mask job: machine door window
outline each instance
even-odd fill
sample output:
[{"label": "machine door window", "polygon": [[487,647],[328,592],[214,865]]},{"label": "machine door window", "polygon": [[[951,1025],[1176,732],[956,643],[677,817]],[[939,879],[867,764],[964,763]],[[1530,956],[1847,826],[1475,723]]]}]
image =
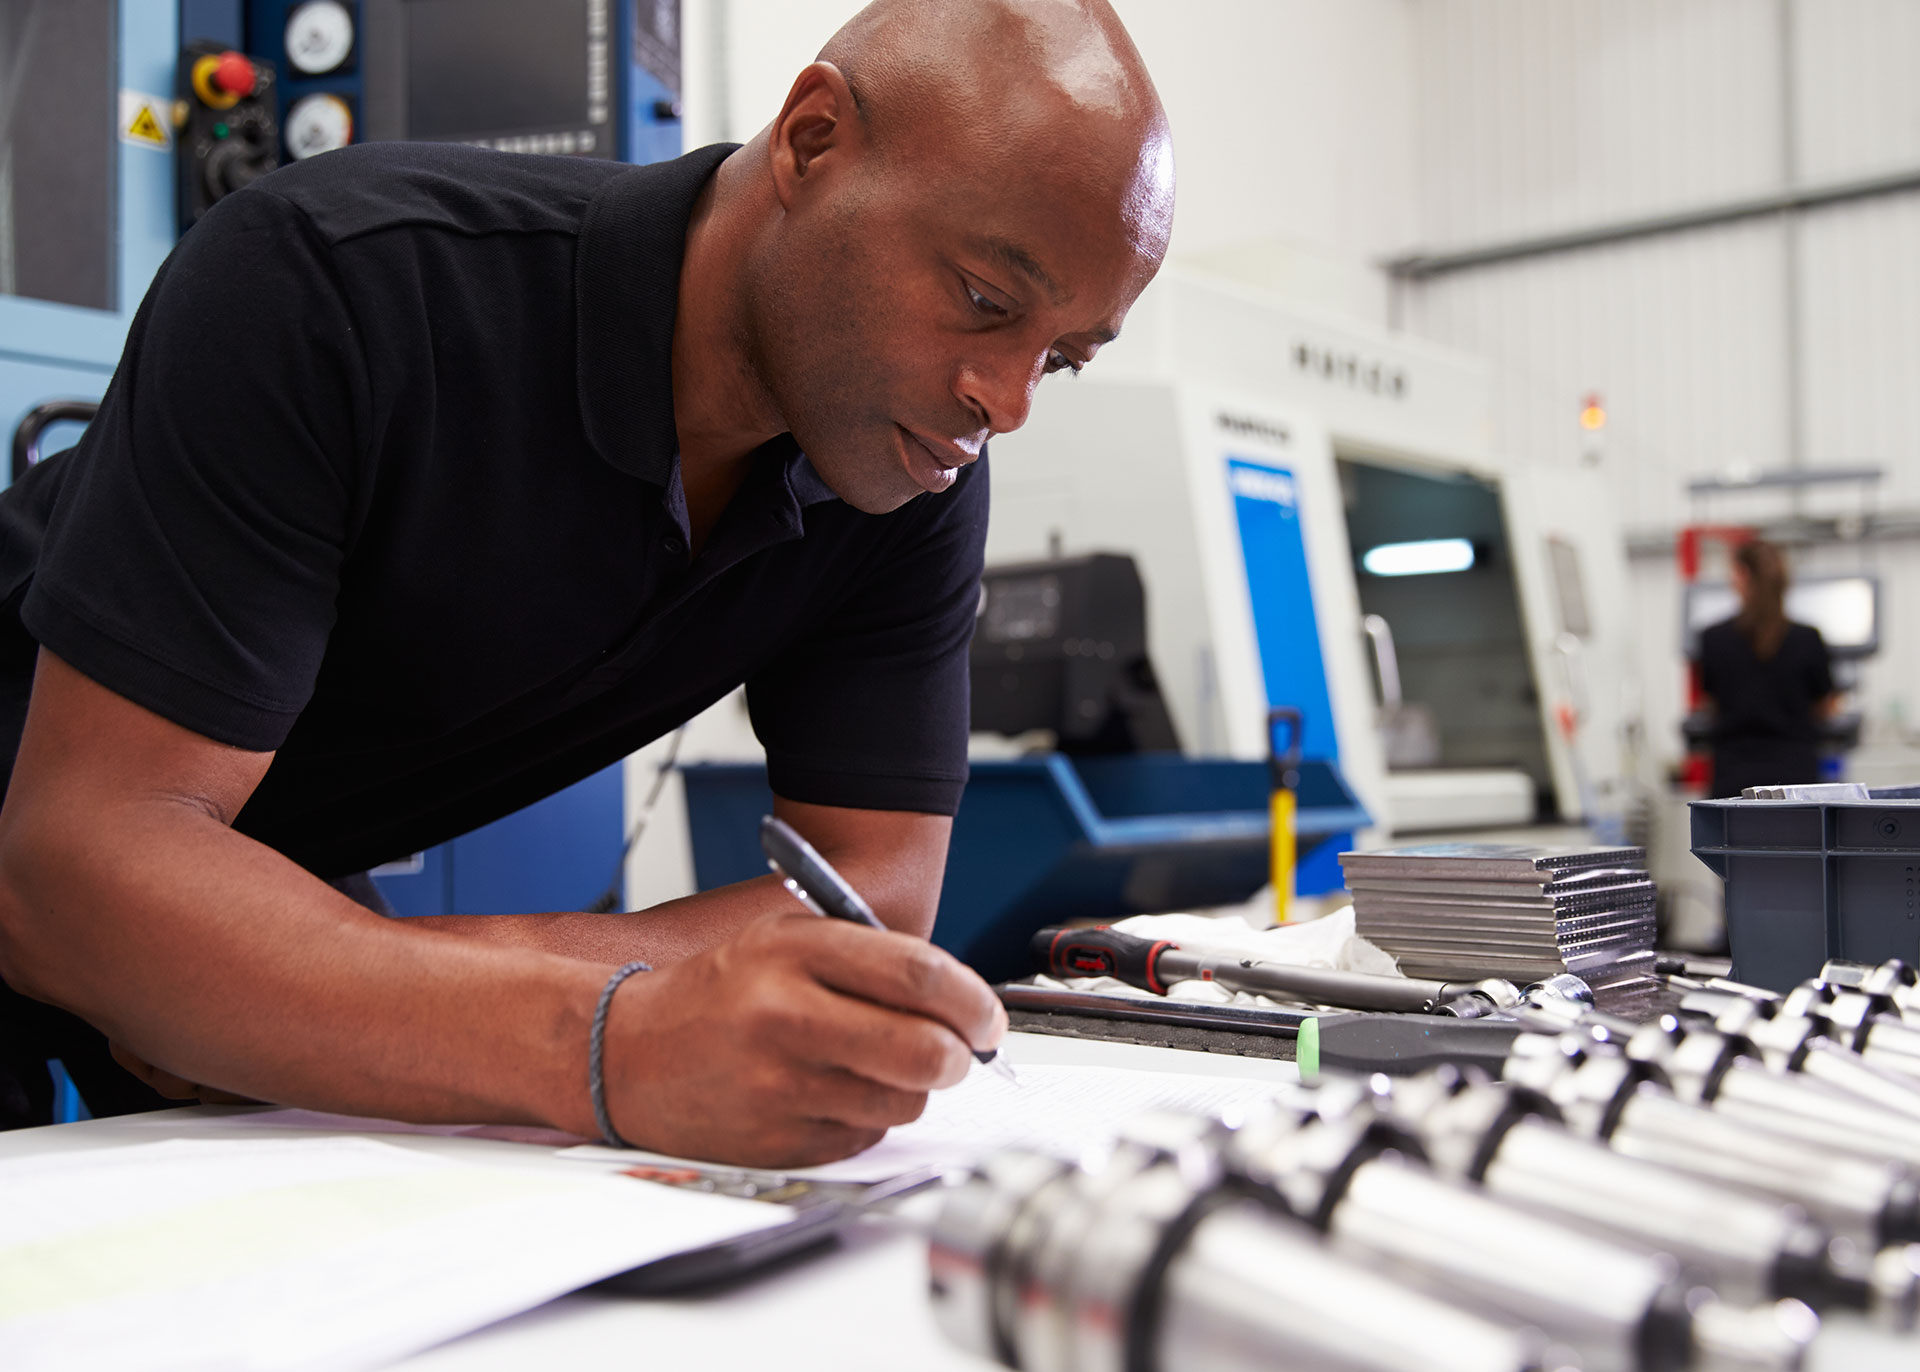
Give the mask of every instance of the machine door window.
[{"label": "machine door window", "polygon": [[112,0],[0,0],[0,294],[98,310],[116,309],[116,224],[117,4]]}]

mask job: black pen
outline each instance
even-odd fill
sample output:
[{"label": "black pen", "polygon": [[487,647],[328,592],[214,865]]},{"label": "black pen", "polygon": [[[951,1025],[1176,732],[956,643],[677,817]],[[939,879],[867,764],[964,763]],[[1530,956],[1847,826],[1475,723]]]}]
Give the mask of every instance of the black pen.
[{"label": "black pen", "polygon": [[[760,841],[769,865],[790,892],[815,914],[881,929],[886,928],[868,904],[836,870],[792,828],[774,816],[764,816],[760,826]],[[974,1051],[975,1059],[1017,1085],[1017,1079],[1010,1065],[994,1050]]]}]

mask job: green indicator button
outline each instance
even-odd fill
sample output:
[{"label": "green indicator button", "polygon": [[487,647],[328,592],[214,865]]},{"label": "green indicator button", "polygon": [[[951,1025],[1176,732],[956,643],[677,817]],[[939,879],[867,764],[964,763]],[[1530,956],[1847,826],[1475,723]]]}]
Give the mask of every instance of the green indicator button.
[{"label": "green indicator button", "polygon": [[216,138],[226,138],[230,131],[228,125],[224,122],[218,122],[213,127],[213,131]]}]

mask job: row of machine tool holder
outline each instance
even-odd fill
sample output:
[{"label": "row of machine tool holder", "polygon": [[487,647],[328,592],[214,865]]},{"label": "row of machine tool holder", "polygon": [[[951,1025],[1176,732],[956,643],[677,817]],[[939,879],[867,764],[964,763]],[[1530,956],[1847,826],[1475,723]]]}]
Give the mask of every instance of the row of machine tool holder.
[{"label": "row of machine tool holder", "polygon": [[1335,1077],[1285,1089],[1247,1116],[1145,1115],[1096,1157],[1070,1160],[1014,1151],[999,1154],[945,1192],[930,1244],[931,1293],[940,1327],[958,1344],[1023,1372],[1792,1372],[1920,1370],[1920,991],[1909,968],[1830,966],[1787,997],[1725,983],[1675,983],[1684,1010],[1641,1025],[1575,1005],[1532,1012],[1499,1077],[1445,1066],[1413,1077]]}]

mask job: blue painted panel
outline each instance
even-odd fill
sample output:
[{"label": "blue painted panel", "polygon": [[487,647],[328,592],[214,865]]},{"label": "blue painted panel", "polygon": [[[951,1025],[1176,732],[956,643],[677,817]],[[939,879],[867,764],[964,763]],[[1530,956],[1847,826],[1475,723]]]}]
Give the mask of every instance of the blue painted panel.
[{"label": "blue painted panel", "polygon": [[[1270,706],[1296,706],[1304,716],[1303,754],[1307,758],[1338,761],[1338,747],[1301,529],[1298,482],[1288,467],[1229,456],[1226,475],[1233,496],[1266,693]],[[1343,886],[1336,852],[1351,845],[1351,836],[1342,834],[1300,863],[1296,872],[1296,890],[1302,895],[1321,894]]]},{"label": "blue painted panel", "polygon": [[622,122],[620,160],[639,164],[670,160],[681,155],[684,150],[681,120],[677,117],[662,118],[655,110],[662,101],[676,106],[678,97],[648,71],[636,65],[629,65],[625,72],[627,92],[625,118]]},{"label": "blue painted panel", "polygon": [[452,841],[451,913],[488,914],[582,909],[600,896],[617,873],[623,837],[622,766],[615,765],[527,808]]}]

